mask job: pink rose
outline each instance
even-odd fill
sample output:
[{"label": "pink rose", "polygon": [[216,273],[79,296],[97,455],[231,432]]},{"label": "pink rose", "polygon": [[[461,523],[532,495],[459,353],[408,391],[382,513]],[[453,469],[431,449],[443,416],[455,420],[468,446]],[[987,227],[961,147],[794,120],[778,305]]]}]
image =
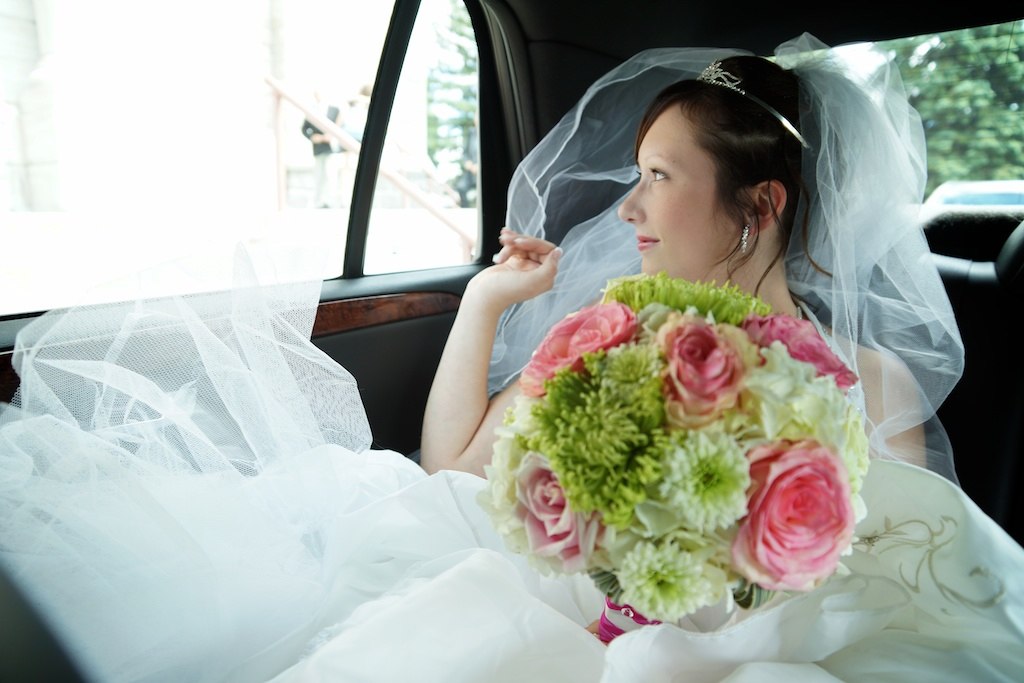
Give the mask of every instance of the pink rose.
[{"label": "pink rose", "polygon": [[524,457],[517,473],[517,495],[520,505],[517,511],[524,524],[530,552],[542,558],[558,558],[564,573],[574,573],[586,569],[587,562],[594,550],[601,535],[602,527],[595,512],[586,515],[573,512],[570,508],[561,485],[545,458],[536,453],[530,452]]},{"label": "pink rose", "polygon": [[745,371],[742,344],[752,347],[743,332],[735,327],[710,325],[703,318],[690,315],[672,316],[658,331],[657,339],[665,354],[667,365],[665,372],[666,414],[671,424],[685,428],[695,428],[709,423],[737,404]]},{"label": "pink rose", "polygon": [[582,369],[582,357],[584,353],[612,348],[632,339],[637,329],[637,321],[634,312],[626,305],[617,302],[589,306],[567,316],[551,328],[547,335],[534,352],[531,359],[523,371],[519,381],[523,393],[528,396],[539,397],[545,395],[544,382],[552,377],[558,370],[567,367],[577,370]]},{"label": "pink rose", "polygon": [[770,590],[809,591],[834,573],[840,556],[852,541],[855,522],[848,475],[841,458],[815,441],[805,440],[798,442],[783,441],[755,447],[749,453],[751,481],[747,516],[743,519],[732,545],[733,562],[744,577]]},{"label": "pink rose", "polygon": [[751,315],[744,321],[743,326],[753,342],[765,348],[775,341],[780,341],[786,346],[791,357],[796,360],[812,364],[816,369],[819,376],[832,376],[840,389],[845,392],[857,382],[858,378],[831,350],[812,322],[781,314],[775,314],[766,317]]}]

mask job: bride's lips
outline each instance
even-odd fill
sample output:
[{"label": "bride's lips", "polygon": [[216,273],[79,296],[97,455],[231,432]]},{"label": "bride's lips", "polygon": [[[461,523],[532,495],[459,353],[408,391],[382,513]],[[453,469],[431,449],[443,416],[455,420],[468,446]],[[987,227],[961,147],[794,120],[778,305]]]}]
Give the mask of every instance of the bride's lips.
[{"label": "bride's lips", "polygon": [[654,246],[660,241],[654,238],[638,234],[637,237],[638,250],[642,252]]}]

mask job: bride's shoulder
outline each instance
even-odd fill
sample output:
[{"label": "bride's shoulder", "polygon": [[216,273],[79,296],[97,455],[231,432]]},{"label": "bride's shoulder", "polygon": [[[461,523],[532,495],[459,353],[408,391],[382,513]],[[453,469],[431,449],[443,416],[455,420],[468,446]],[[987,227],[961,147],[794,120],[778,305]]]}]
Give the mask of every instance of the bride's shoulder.
[{"label": "bride's shoulder", "polygon": [[878,438],[874,442],[874,451],[885,450],[889,457],[926,467],[927,461],[924,427],[924,406],[918,382],[906,364],[892,352],[861,346],[857,346],[857,372],[863,392],[864,408],[869,424],[868,433],[879,430]]},{"label": "bride's shoulder", "polygon": [[818,329],[819,333],[828,345],[856,374],[864,392],[869,395],[880,392],[883,387],[888,387],[888,391],[892,390],[890,383],[896,382],[909,389],[916,386],[915,378],[907,366],[897,355],[890,351],[862,345],[845,338],[838,337],[830,327],[816,322],[816,318],[808,316]]},{"label": "bride's shoulder", "polygon": [[856,348],[856,357],[857,373],[866,391],[871,387],[880,387],[903,386],[910,390],[916,386],[916,380],[907,366],[900,358],[890,351],[867,347],[858,344]]}]

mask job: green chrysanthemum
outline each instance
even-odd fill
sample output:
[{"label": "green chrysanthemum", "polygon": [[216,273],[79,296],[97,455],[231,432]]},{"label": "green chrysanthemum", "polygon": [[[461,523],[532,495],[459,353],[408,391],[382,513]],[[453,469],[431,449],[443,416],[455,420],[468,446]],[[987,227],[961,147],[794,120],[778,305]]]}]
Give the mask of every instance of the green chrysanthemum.
[{"label": "green chrysanthemum", "polygon": [[728,527],[746,513],[746,491],[750,483],[748,462],[743,449],[731,435],[716,430],[676,431],[672,437],[672,448],[666,459],[664,478],[658,491],[668,506],[676,512],[683,523],[700,532]]},{"label": "green chrysanthemum", "polygon": [[600,512],[606,525],[624,527],[629,523],[635,506],[646,498],[648,487],[661,478],[660,454],[666,435],[664,429],[664,413],[660,374],[663,360],[654,346],[628,344],[607,351],[584,355],[584,369],[580,372],[563,369],[547,382],[547,396],[532,409],[536,430],[527,439],[528,448],[545,454],[563,487],[569,502],[578,513]]},{"label": "green chrysanthemum", "polygon": [[702,549],[688,550],[672,540],[658,544],[649,542],[638,543],[626,556],[618,573],[619,582],[622,588],[622,600],[634,606],[647,617],[664,621],[673,621],[702,607],[716,603],[725,597],[728,585],[726,572],[708,561],[709,552]]},{"label": "green chrysanthemum", "polygon": [[638,312],[653,303],[659,303],[684,312],[693,306],[703,316],[711,315],[716,322],[738,325],[750,314],[767,315],[772,311],[768,304],[757,297],[747,294],[734,285],[717,285],[713,283],[694,282],[670,277],[663,272],[653,276],[644,274],[624,277],[610,280],[605,289],[603,303],[618,301]]}]

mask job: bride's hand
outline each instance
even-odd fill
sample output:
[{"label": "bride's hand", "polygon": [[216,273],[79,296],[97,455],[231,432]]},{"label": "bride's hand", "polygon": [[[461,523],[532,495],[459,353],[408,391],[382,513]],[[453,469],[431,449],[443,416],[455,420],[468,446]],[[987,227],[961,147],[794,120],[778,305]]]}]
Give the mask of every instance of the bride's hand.
[{"label": "bride's hand", "polygon": [[498,302],[502,307],[534,297],[550,289],[553,285],[561,252],[553,243],[539,238],[521,235],[507,228],[503,228],[499,237],[502,248],[494,257],[494,265],[480,272],[473,280],[473,287],[489,299]]},{"label": "bride's hand", "polygon": [[493,260],[496,265],[512,261],[521,260],[527,266],[526,262],[540,263],[545,255],[555,249],[555,244],[542,239],[519,234],[507,227],[502,227],[498,238],[502,249],[495,255]]}]

